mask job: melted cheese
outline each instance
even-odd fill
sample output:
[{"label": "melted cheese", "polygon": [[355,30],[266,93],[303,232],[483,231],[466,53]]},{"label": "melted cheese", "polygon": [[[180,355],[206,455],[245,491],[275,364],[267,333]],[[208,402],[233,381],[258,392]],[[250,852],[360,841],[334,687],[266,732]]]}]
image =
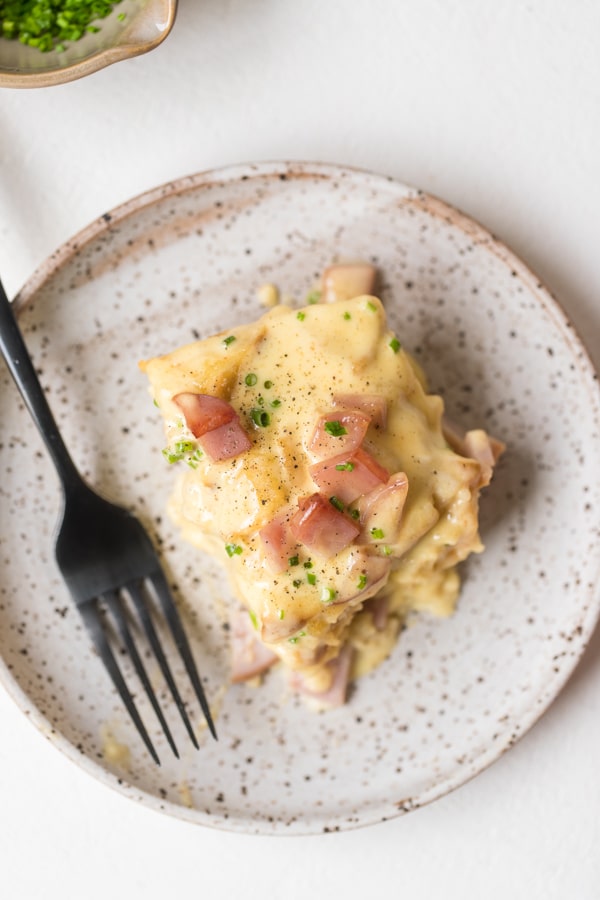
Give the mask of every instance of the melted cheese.
[{"label": "melted cheese", "polygon": [[[172,396],[185,391],[216,395],[231,403],[251,437],[252,448],[238,457],[217,463],[203,456],[194,469],[183,466],[169,507],[185,538],[226,565],[234,591],[250,611],[261,636],[290,668],[303,670],[314,685],[327,684],[326,661],[336,656],[347,639],[359,650],[354,672],[368,671],[389,653],[404,617],[410,610],[424,610],[440,616],[453,612],[460,586],[454,566],[470,553],[481,551],[477,522],[479,463],[454,453],[442,435],[442,398],[427,394],[424,376],[413,359],[397,344],[387,326],[383,308],[378,298],[363,296],[351,300],[308,306],[299,311],[278,305],[253,324],[241,326],[142,364],[151,382],[153,396],[164,417],[167,439],[171,447],[181,440],[195,442]],[[393,546],[361,549],[352,544],[330,560],[320,559],[306,552],[282,574],[274,575],[267,565],[259,530],[284,509],[316,490],[307,468],[314,461],[306,448],[318,417],[333,408],[335,394],[378,394],[387,400],[388,415],[385,429],[369,427],[364,447],[391,473],[406,472],[409,486],[400,533]],[[388,623],[382,633],[369,624],[367,608],[361,613],[368,590],[355,602],[323,604],[323,589],[331,588],[341,596],[356,594],[356,579],[365,561],[364,553],[391,553],[392,571],[385,589],[389,604]],[[251,411],[263,410],[271,417],[268,427],[255,426]],[[241,550],[229,558],[224,547],[234,544]]]}]

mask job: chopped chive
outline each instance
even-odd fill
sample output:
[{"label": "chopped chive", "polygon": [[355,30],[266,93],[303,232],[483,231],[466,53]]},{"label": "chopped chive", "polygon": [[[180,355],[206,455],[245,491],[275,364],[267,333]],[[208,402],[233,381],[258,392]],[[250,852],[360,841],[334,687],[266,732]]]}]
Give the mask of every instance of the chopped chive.
[{"label": "chopped chive", "polygon": [[370,532],[371,536],[375,538],[376,539],[383,539],[384,537],[384,533],[382,529],[374,527],[375,528],[371,528]]},{"label": "chopped chive", "polygon": [[313,568],[313,564],[311,560],[307,560],[307,561],[303,563],[304,568],[309,569]]},{"label": "chopped chive", "polygon": [[317,304],[320,300],[322,295],[320,290],[312,290],[307,296],[306,301],[308,305],[312,305]]},{"label": "chopped chive", "polygon": [[162,453],[170,464],[177,462],[183,459],[187,453],[189,454],[196,450],[194,443],[187,441],[178,441],[172,446],[163,449]]},{"label": "chopped chive", "polygon": [[118,20],[122,22],[123,21],[125,20],[126,16],[126,14],[124,13],[120,13],[117,17]]},{"label": "chopped chive", "polygon": [[258,630],[258,621],[256,615],[253,610],[249,610],[249,616],[253,626],[255,630]]},{"label": "chopped chive", "polygon": [[258,379],[257,378],[256,374],[252,373],[249,373],[245,378],[245,384],[248,386],[252,386],[256,385]]},{"label": "chopped chive", "polygon": [[225,550],[227,554],[230,558],[236,555],[242,555],[243,549],[241,546],[234,543],[229,543],[225,545]]},{"label": "chopped chive", "polygon": [[291,566],[298,566],[299,564],[299,557],[297,555],[290,557],[288,560],[288,564]]},{"label": "chopped chive", "polygon": [[283,620],[285,616],[285,610],[280,608],[278,611],[278,618],[279,620]]},{"label": "chopped chive", "polygon": [[335,467],[337,471],[353,471],[355,466],[354,467],[354,463],[348,461],[344,463],[336,465]]},{"label": "chopped chive", "polygon": [[389,343],[390,348],[392,349],[394,353],[398,353],[401,347],[400,343],[396,337],[394,337]]},{"label": "chopped chive", "polygon": [[157,401],[155,397],[153,400],[153,402],[154,406],[158,408],[159,406],[158,402]]},{"label": "chopped chive", "polygon": [[371,301],[367,301],[367,303],[366,305],[368,309],[374,312],[377,311],[377,308],[375,304]]},{"label": "chopped chive", "polygon": [[270,406],[273,408],[277,408],[281,405],[281,401],[280,399],[276,399],[270,402]]},{"label": "chopped chive", "polygon": [[325,424],[324,429],[329,435],[339,437],[347,434],[347,430],[341,423],[339,420],[334,420],[332,421],[327,421]]},{"label": "chopped chive", "polygon": [[298,636],[289,637],[288,642],[292,644],[296,644],[298,642],[300,635],[296,635]]},{"label": "chopped chive", "polygon": [[270,426],[270,417],[269,413],[262,409],[252,409],[250,415],[252,420],[256,426],[262,428]]},{"label": "chopped chive", "polygon": [[349,510],[350,515],[353,519],[358,520],[360,516],[360,513],[358,509],[353,509]]},{"label": "chopped chive", "polygon": [[236,340],[236,337],[233,335],[229,335],[229,336],[224,339],[223,338],[223,343],[227,346],[228,346]]},{"label": "chopped chive", "polygon": [[296,588],[300,587],[302,583],[303,582],[299,579],[297,579],[293,581],[293,586]]},{"label": "chopped chive", "polygon": [[304,321],[305,317],[305,313],[301,311],[300,310],[297,314],[297,319],[300,321]]},{"label": "chopped chive", "polygon": [[351,319],[351,315],[350,313],[346,311],[343,315],[343,317],[345,320],[349,320]]},{"label": "chopped chive", "polygon": [[366,586],[367,582],[367,577],[365,574],[361,574],[359,578],[357,586],[359,590],[363,590]]},{"label": "chopped chive", "polygon": [[[86,32],[98,32],[99,28],[91,24],[95,20],[106,17],[120,0],[6,0],[0,3],[0,33],[3,38],[19,41],[44,53],[54,50],[58,53],[63,53],[66,49],[64,41],[78,41]],[[121,12],[117,17],[118,21],[124,19],[126,14]]]},{"label": "chopped chive", "polygon": [[308,572],[307,577],[307,582],[312,585],[316,585],[316,575],[313,573]]},{"label": "chopped chive", "polygon": [[345,507],[341,500],[334,495],[329,498],[329,501],[338,511],[343,512]]},{"label": "chopped chive", "polygon": [[267,389],[271,389],[273,386],[273,382],[270,380],[268,380],[264,382],[264,388]]},{"label": "chopped chive", "polygon": [[321,601],[325,603],[331,603],[335,598],[337,594],[337,591],[330,587],[324,587],[321,592]]},{"label": "chopped chive", "polygon": [[192,456],[187,459],[187,463],[190,468],[194,469],[198,469],[198,461],[202,458],[203,454],[202,450],[200,448],[196,448],[196,449]]},{"label": "chopped chive", "polygon": [[392,548],[388,545],[384,545],[382,549],[384,555],[386,556],[390,556],[392,552]]}]

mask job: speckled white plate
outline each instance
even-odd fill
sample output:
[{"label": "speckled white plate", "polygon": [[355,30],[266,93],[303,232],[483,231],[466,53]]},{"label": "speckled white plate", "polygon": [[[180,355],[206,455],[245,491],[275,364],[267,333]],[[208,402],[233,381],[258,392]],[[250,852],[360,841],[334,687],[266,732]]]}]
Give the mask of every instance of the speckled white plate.
[{"label": "speckled white plate", "polygon": [[[56,476],[5,372],[0,372],[0,644],[2,680],[24,712],[57,747],[107,784],[152,807],[198,823],[244,832],[299,834],[351,828],[403,814],[456,788],[497,758],[532,725],[563,686],[585,646],[598,615],[599,395],[591,364],[563,313],[528,269],[477,224],[436,199],[383,177],[329,166],[281,163],[239,167],[186,178],[151,191],[99,219],[53,255],[25,286],[18,299],[21,323],[76,463],[97,488],[131,506],[156,534],[184,604],[197,603],[198,613],[187,617],[207,692],[217,709],[218,744],[208,737],[197,714],[202,748],[194,753],[180,728],[181,762],[174,761],[155,727],[153,731],[164,764],[158,769],[145,753],[83,632],[53,562],[53,537],[60,501]],[[429,372],[432,389],[444,394],[450,415],[467,426],[483,425],[510,447],[482,501],[482,532],[488,551],[464,566],[464,588],[456,616],[446,621],[423,616],[402,637],[390,660],[358,683],[345,709],[313,714],[286,693],[280,673],[272,671],[261,689],[227,686],[227,634],[222,625],[226,586],[218,568],[178,542],[163,512],[174,473],[161,459],[162,429],[136,362],[190,340],[256,317],[261,311],[255,293],[261,283],[273,280],[300,303],[323,267],[335,258],[371,258],[384,274],[383,296],[393,327]],[[108,733],[130,749],[130,766],[122,768],[105,758]],[[153,715],[140,700],[147,722]]]}]

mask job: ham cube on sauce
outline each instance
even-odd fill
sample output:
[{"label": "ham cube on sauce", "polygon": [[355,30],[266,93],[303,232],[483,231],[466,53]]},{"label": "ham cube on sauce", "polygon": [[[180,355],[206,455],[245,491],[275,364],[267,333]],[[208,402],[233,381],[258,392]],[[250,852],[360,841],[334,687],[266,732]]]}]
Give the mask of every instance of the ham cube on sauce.
[{"label": "ham cube on sauce", "polygon": [[401,472],[390,477],[386,483],[381,485],[362,499],[359,504],[361,525],[368,542],[392,544],[398,539],[404,507],[408,491],[408,480],[405,473]]},{"label": "ham cube on sauce", "polygon": [[197,439],[209,432],[237,418],[237,414],[231,405],[220,398],[211,395],[187,392],[174,395],[173,401],[182,411],[188,428]]},{"label": "ham cube on sauce", "polygon": [[275,575],[284,571],[289,565],[289,559],[294,555],[297,548],[297,542],[291,533],[289,525],[290,511],[285,510],[276,516],[266,525],[261,528],[259,532],[268,566]]},{"label": "ham cube on sauce", "polygon": [[389,472],[383,467],[366,451],[360,447],[349,455],[339,455],[312,465],[309,469],[312,479],[322,492],[329,496],[335,496],[345,504],[349,504],[361,496],[369,493],[382,484],[386,483],[389,477]]},{"label": "ham cube on sauce", "polygon": [[353,409],[360,410],[368,415],[371,420],[371,424],[378,428],[385,428],[387,423],[387,401],[383,396],[372,394],[336,394],[333,398],[334,406],[346,409]]},{"label": "ham cube on sauce", "polygon": [[173,401],[182,411],[188,428],[199,441],[202,448],[213,461],[223,461],[237,456],[249,450],[252,445],[248,435],[242,427],[236,412],[230,404],[220,398],[211,395],[188,392],[183,392],[173,396]]},{"label": "ham cube on sauce", "polygon": [[360,530],[356,524],[347,516],[334,507],[323,495],[316,493],[299,501],[299,507],[290,520],[290,529],[294,538],[320,557],[329,558],[345,549],[357,536]]},{"label": "ham cube on sauce", "polygon": [[309,441],[308,449],[320,459],[325,459],[336,455],[352,453],[361,445],[372,418],[362,410],[346,410],[336,409],[319,417],[318,421]]},{"label": "ham cube on sauce", "polygon": [[250,439],[237,418],[203,435],[199,440],[201,447],[213,461],[223,461],[238,456],[250,449],[252,445]]}]

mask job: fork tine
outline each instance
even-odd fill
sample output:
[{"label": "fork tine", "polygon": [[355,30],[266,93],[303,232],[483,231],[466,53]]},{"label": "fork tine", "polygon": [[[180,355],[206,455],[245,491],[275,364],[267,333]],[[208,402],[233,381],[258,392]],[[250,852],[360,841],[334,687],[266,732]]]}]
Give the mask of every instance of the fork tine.
[{"label": "fork tine", "polygon": [[79,611],[96,647],[104,665],[110,676],[120,696],[144,743],[155,762],[160,766],[160,760],[155,750],[113,654],[98,616],[98,611],[93,600],[94,609],[90,603],[79,606]]},{"label": "fork tine", "polygon": [[152,686],[126,620],[120,597],[117,591],[111,591],[101,595],[116,622],[121,639],[125,645],[133,663],[137,674],[142,684],[172,750],[175,756],[179,759],[179,753]]},{"label": "fork tine", "polygon": [[196,749],[199,749],[199,745],[171,671],[145,603],[139,585],[132,582],[125,587],[133,602],[150,644],[179,711],[188,733]]},{"label": "fork tine", "polygon": [[210,710],[200,680],[186,635],[165,577],[163,572],[159,569],[148,577],[151,584],[160,602],[164,614],[167,620],[177,647],[185,665],[188,674],[214,740],[218,739]]}]

